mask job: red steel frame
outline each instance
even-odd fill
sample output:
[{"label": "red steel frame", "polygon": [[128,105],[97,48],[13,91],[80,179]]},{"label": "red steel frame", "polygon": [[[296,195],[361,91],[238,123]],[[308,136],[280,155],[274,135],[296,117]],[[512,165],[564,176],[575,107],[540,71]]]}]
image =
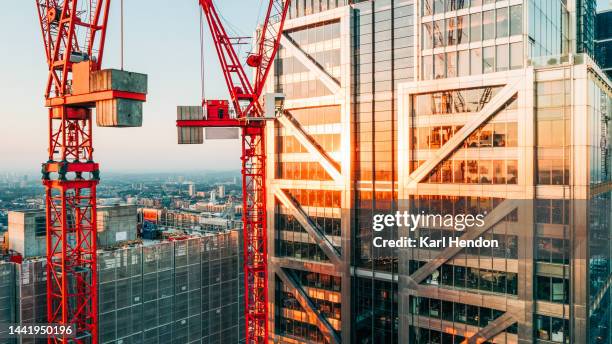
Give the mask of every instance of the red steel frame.
[{"label": "red steel frame", "polygon": [[71,95],[72,64],[86,58],[91,61],[91,70],[99,70],[102,61],[110,0],[35,0],[37,7],[49,70],[45,92],[46,104],[48,108],[48,160],[42,168],[46,199],[47,239],[47,310],[48,322],[75,326],[77,338],[49,337],[48,343],[98,343],[98,310],[96,242],[96,188],[99,178],[99,165],[93,161],[92,112],[96,100],[113,98],[113,94],[88,94],[76,96]]},{"label": "red steel frame", "polygon": [[246,342],[260,344],[268,342],[268,302],[266,212],[266,182],[265,123],[263,109],[259,100],[263,91],[264,85],[279,47],[280,40],[289,5],[289,0],[270,0],[267,7],[265,20],[258,33],[257,42],[257,51],[247,59],[247,63],[255,69],[255,82],[251,83],[232,45],[232,40],[228,35],[215,8],[212,0],[198,0],[208,23],[224,76],[236,114],[236,119],[192,121],[186,120],[176,122],[178,127],[242,127],[242,158],[243,208],[243,232],[246,338]]}]

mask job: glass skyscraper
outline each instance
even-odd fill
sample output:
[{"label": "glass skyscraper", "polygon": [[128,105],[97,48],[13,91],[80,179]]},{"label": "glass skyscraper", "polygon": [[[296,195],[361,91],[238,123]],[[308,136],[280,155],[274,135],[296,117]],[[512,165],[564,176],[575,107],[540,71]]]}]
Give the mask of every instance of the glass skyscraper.
[{"label": "glass skyscraper", "polygon": [[607,73],[608,77],[612,78],[612,10],[608,10],[597,13],[596,19],[595,46],[595,54],[596,60],[603,71]]},{"label": "glass skyscraper", "polygon": [[[276,343],[514,343],[610,343],[610,242],[612,183],[609,128],[612,111],[612,89],[608,80],[583,51],[585,31],[571,29],[587,4],[578,1],[546,0],[377,0],[373,1],[293,0],[269,91],[285,93],[287,113],[268,129],[269,217],[271,327]],[[373,232],[373,215],[400,211],[452,214],[485,214],[484,227],[459,232],[444,226],[422,226],[410,233],[401,228]],[[404,236],[438,238],[447,237],[496,239],[500,246],[493,248],[383,248],[372,245],[375,238],[394,239]]]}]

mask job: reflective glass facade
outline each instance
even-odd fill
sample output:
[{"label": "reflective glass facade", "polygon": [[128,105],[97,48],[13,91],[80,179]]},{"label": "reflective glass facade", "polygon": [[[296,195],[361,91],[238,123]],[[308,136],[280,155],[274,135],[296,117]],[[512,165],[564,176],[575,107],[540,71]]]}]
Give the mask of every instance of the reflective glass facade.
[{"label": "reflective glass facade", "polygon": [[576,12],[576,18],[577,52],[581,53],[585,53],[593,57],[595,49],[594,39],[595,35],[595,23],[597,4],[597,0],[575,0]]},{"label": "reflective glass facade", "polygon": [[524,59],[523,52],[523,6],[521,2],[506,2],[502,3],[471,1],[446,1],[422,0],[421,33],[421,80],[427,80],[479,74],[522,68]]},{"label": "reflective glass facade", "polygon": [[[397,143],[398,139],[397,114],[397,85],[414,79],[415,17],[416,6],[415,1],[386,1],[363,1],[355,5],[353,37],[354,65],[354,90],[353,131],[354,143],[353,176],[354,197],[353,250],[352,265],[359,270],[359,277],[353,280],[353,291],[351,298],[354,306],[353,317],[353,341],[357,343],[398,343],[398,303],[396,278],[398,269],[398,258],[396,253],[372,246],[372,214],[379,212],[391,212],[397,209]],[[384,272],[387,279],[374,278],[376,272]]]},{"label": "reflective glass facade", "polygon": [[[566,55],[569,51],[569,13],[567,7],[567,2],[562,0],[547,0],[543,1],[535,0],[528,0],[528,12],[529,18],[528,27],[529,43],[529,58],[535,58],[545,56]],[[593,2],[589,0],[585,2]]]},{"label": "reflective glass facade", "polygon": [[[286,38],[276,63],[274,91],[285,92],[287,113],[271,128],[270,169],[274,176],[268,203],[274,214],[269,221],[272,258],[271,273],[275,341],[282,343],[455,343],[465,341],[487,343],[609,343],[610,318],[605,311],[611,306],[608,289],[610,218],[608,157],[609,117],[609,86],[590,67],[589,58],[574,65],[559,65],[562,59],[554,58],[555,68],[538,67],[541,56],[550,64],[551,56],[567,55],[572,49],[568,20],[574,7],[565,1],[421,0],[387,0],[342,2],[294,1]],[[443,225],[420,226],[410,234],[399,228],[374,233],[372,215],[403,210],[445,214],[487,214],[487,224],[481,230],[460,232]],[[393,239],[404,235],[414,237],[496,240],[496,247],[392,249],[373,246],[373,238]],[[607,216],[590,216],[595,208]],[[594,237],[605,238],[595,245]]]}]

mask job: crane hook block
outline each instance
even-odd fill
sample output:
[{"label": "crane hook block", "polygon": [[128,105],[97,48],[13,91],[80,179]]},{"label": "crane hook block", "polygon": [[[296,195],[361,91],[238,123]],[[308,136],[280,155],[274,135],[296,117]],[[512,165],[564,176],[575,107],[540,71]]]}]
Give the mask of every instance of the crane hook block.
[{"label": "crane hook block", "polygon": [[262,56],[257,54],[252,54],[247,57],[247,64],[251,67],[256,68],[260,66],[262,61]]}]

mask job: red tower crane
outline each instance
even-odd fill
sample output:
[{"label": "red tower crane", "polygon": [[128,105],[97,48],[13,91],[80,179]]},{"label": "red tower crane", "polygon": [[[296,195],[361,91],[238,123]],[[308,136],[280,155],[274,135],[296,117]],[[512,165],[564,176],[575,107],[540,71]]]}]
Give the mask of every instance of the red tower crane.
[{"label": "red tower crane", "polygon": [[269,73],[279,47],[283,27],[289,7],[289,0],[268,0],[265,19],[258,31],[255,52],[248,56],[246,63],[255,70],[252,84],[234,48],[232,38],[228,36],[212,0],[198,0],[208,24],[236,116],[230,116],[227,101],[203,100],[204,111],[199,118],[185,118],[180,115],[177,121],[180,137],[181,129],[188,127],[206,128],[231,127],[241,129],[242,153],[243,216],[243,239],[244,261],[246,343],[264,343],[268,341],[267,249],[266,226],[266,199],[265,170],[266,166],[265,135],[266,120],[272,118],[269,108],[274,109],[275,104],[266,104],[266,111],[260,101],[267,77]]},{"label": "red tower crane", "polygon": [[43,183],[46,191],[47,261],[47,310],[48,322],[74,327],[73,338],[53,336],[48,339],[48,343],[98,343],[98,298],[96,264],[97,237],[96,188],[99,181],[99,165],[93,160],[92,110],[96,109],[98,126],[140,126],[142,118],[142,103],[146,98],[146,76],[117,70],[101,70],[110,4],[110,0],[35,0],[39,18],[49,72],[46,83],[45,95],[48,112],[48,160],[42,164]]}]

